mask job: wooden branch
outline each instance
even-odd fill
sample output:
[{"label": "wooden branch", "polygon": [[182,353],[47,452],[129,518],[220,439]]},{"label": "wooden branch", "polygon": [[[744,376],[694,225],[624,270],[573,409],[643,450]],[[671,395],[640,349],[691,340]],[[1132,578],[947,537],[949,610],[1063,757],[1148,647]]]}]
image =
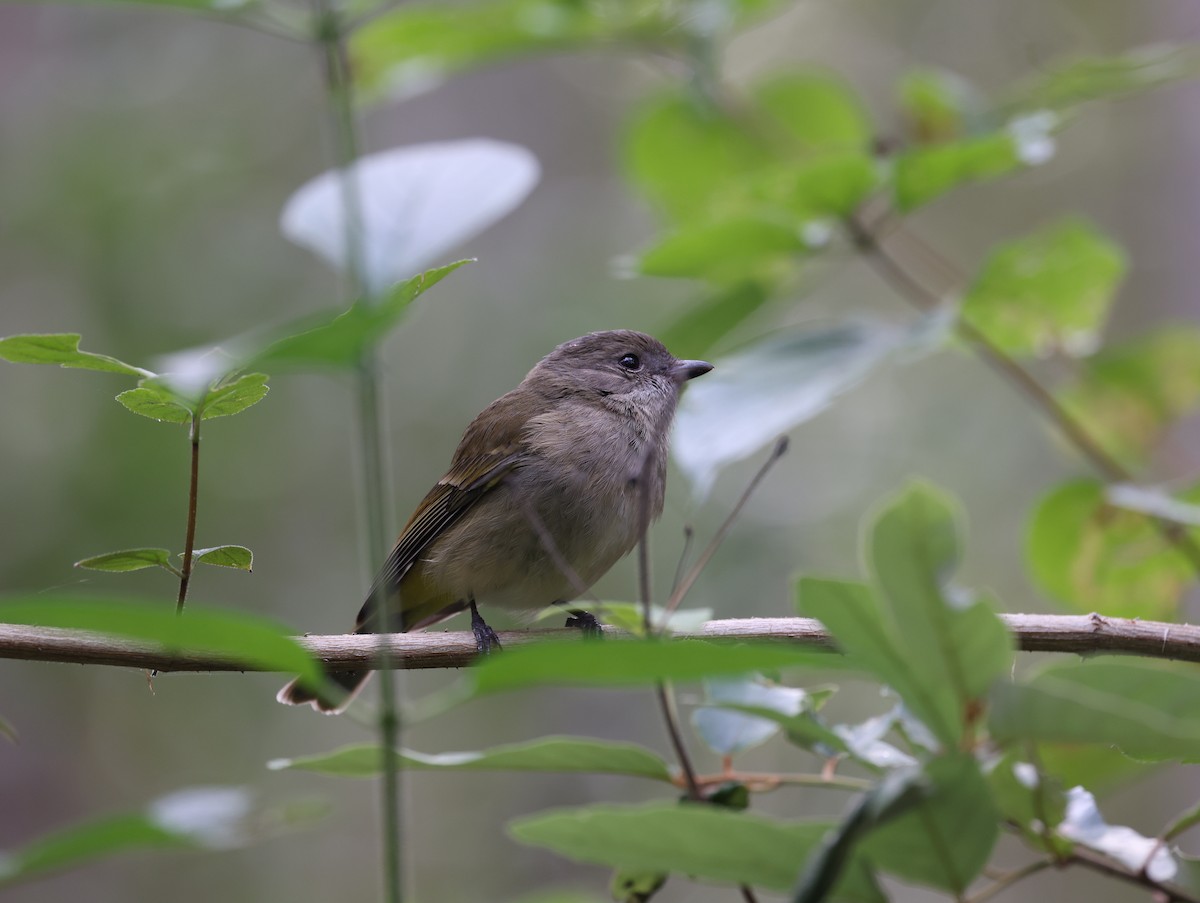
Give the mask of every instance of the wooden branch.
[{"label": "wooden branch", "polygon": [[[1084,654],[1122,653],[1154,658],[1200,662],[1200,626],[1090,616],[1000,615],[1013,632],[1019,650]],[[204,655],[171,653],[152,644],[76,631],[0,624],[0,658],[155,669],[162,671],[241,671],[258,669]],[[477,654],[472,633],[427,631],[391,635],[387,640],[394,667],[411,669],[456,668],[468,665]],[[752,618],[708,621],[700,630],[686,636],[716,640],[764,640],[785,641],[815,648],[835,648],[831,638],[818,621],[802,618]],[[377,667],[381,646],[377,636],[348,634],[300,637],[298,641],[331,670]],[[560,629],[500,633],[505,648],[548,638],[578,636],[578,630]],[[605,630],[616,635],[614,627]]]}]

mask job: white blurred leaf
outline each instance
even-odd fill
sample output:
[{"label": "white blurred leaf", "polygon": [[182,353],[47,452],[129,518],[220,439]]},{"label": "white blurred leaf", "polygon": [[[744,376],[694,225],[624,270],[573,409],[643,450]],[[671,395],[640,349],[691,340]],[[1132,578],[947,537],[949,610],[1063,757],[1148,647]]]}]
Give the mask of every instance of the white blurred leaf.
[{"label": "white blurred leaf", "polygon": [[900,719],[901,713],[898,707],[891,711],[854,725],[841,724],[833,726],[833,732],[844,741],[853,757],[877,767],[887,769],[919,765],[916,759],[883,740]]},{"label": "white blurred leaf", "polygon": [[[700,737],[715,753],[726,756],[760,745],[768,740],[780,730],[780,724],[769,719],[720,708],[700,707],[692,713],[692,722]],[[706,702],[750,706],[772,710],[786,716],[798,716],[805,708],[807,693],[801,689],[771,684],[760,678],[712,680],[704,682]]]},{"label": "white blurred leaf", "polygon": [[[362,212],[363,261],[368,290],[374,295],[426,268],[455,247],[501,219],[522,202],[537,182],[541,171],[536,157],[523,146],[487,139],[470,139],[408,146],[362,157],[350,171],[357,184]],[[348,260],[340,170],[330,170],[302,186],[289,200],[282,213],[279,227],[288,239],[314,252],[338,269],[346,269]]]},{"label": "white blurred leaf", "polygon": [[253,811],[253,800],[245,788],[216,786],[187,788],[162,796],[149,805],[146,815],[149,821],[168,833],[185,838],[196,845],[212,849],[231,849],[245,844],[248,834],[248,820]]},{"label": "white blurred leaf", "polygon": [[1100,814],[1093,795],[1082,787],[1078,786],[1067,791],[1067,807],[1065,817],[1056,832],[1064,838],[1113,858],[1134,872],[1139,873],[1144,869],[1147,876],[1158,883],[1172,880],[1178,872],[1177,863],[1165,844],[1160,844],[1156,839],[1143,836],[1129,827],[1108,825]]},{"label": "white blurred leaf", "polygon": [[[825,409],[837,395],[853,386],[898,347],[907,344],[916,333],[891,324],[865,320],[847,322],[830,327],[784,331],[731,357],[719,359],[712,373],[690,384],[680,403],[672,446],[676,461],[692,483],[697,497],[705,497],[722,467],[746,457],[764,445]],[[927,323],[921,320],[922,337]]]}]

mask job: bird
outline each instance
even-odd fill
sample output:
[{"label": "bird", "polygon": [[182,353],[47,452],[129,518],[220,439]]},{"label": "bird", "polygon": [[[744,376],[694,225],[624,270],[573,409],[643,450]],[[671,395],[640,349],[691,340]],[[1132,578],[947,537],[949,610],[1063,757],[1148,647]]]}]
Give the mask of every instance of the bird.
[{"label": "bird", "polygon": [[[597,331],[560,344],[533,367],[518,386],[488,405],[468,426],[453,455],[449,469],[417,506],[377,575],[357,617],[355,633],[402,632],[423,628],[468,609],[478,650],[485,654],[500,649],[499,638],[478,612],[478,602],[513,609],[538,609],[575,600],[636,546],[646,525],[663,512],[670,427],[683,385],[713,369],[708,361],[676,359],[658,339],[633,330]],[[292,705],[309,704],[328,715],[342,711],[371,674],[368,668],[329,673],[336,695],[294,680],[277,693],[278,701]],[[601,629],[593,614],[573,608],[567,623],[592,633]]]}]

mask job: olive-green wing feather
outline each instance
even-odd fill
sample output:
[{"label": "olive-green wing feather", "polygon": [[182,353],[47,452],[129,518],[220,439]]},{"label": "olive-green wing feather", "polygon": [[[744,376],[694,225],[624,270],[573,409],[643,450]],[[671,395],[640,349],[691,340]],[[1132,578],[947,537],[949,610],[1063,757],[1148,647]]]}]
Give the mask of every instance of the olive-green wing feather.
[{"label": "olive-green wing feather", "polygon": [[359,618],[359,630],[363,629],[371,616],[372,601],[377,598],[386,598],[397,591],[401,581],[426,548],[461,518],[514,468],[520,465],[527,454],[519,442],[521,432],[528,418],[523,415],[528,399],[519,387],[497,400],[480,414],[467,430],[457,449],[449,472],[429,491],[408,522],[376,578]]}]

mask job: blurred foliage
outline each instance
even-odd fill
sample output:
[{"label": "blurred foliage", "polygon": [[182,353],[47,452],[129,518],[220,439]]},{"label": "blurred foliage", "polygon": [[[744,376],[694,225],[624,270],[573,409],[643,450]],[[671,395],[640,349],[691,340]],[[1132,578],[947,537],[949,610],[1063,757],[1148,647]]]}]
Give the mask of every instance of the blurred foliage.
[{"label": "blurred foliage", "polygon": [[[679,460],[702,491],[722,469],[810,417],[901,349],[933,353],[956,323],[975,331],[992,362],[1038,387],[1037,402],[1079,429],[1108,478],[1151,460],[1167,431],[1200,403],[1200,331],[1185,325],[1103,345],[1104,329],[1128,265],[1125,250],[1078,216],[995,247],[965,284],[962,301],[900,325],[877,316],[813,331],[786,327],[804,276],[836,252],[863,251],[933,307],[941,301],[885,243],[907,213],[966,187],[1051,163],[1082,105],[1200,75],[1193,46],[1156,47],[1047,67],[1042,75],[987,93],[945,69],[922,66],[900,77],[895,93],[901,133],[888,136],[862,94],[841,73],[795,64],[740,86],[722,77],[720,47],[735,31],[783,5],[769,0],[524,0],[333,10],[315,16],[273,3],[213,4],[167,1],[321,45],[377,97],[426,90],[453,73],[535,53],[608,49],[670,60],[685,76],[639,102],[623,126],[620,153],[627,178],[657,212],[665,228],[630,259],[632,273],[699,283],[699,301],[666,331],[674,347],[692,354],[720,346],[751,323],[770,333],[719,364],[719,377],[689,394],[679,417],[683,438],[702,426],[712,441],[684,443],[707,457]],[[1196,900],[1198,870],[1174,848],[1104,820],[1090,790],[1067,784],[1114,781],[1151,763],[1195,761],[1200,735],[1197,676],[1180,665],[1103,658],[1013,674],[1013,644],[990,593],[973,593],[954,582],[966,553],[961,505],[949,492],[914,481],[876,507],[864,528],[865,582],[803,575],[796,586],[799,607],[826,624],[842,655],[835,657],[773,644],[719,644],[650,636],[600,643],[540,643],[495,656],[406,713],[413,723],[493,694],[552,687],[658,686],[674,730],[669,682],[705,682],[706,694],[692,722],[723,771],[706,776],[626,741],[550,736],[476,751],[426,754],[369,744],[271,761],[273,770],[370,777],[383,769],[544,771],[645,777],[686,787],[688,799],[582,805],[521,816],[508,829],[521,842],[617,870],[613,885],[624,900],[648,900],[671,875],[791,894],[793,900],[886,900],[885,878],[964,896],[981,877],[1004,830],[1061,866],[1083,848],[1160,896]],[[392,282],[381,296],[182,356],[158,373],[80,349],[78,333],[0,338],[2,359],[116,373],[139,382],[116,398],[134,414],[189,427],[194,449],[201,421],[242,412],[267,395],[268,372],[357,369],[381,345],[419,297],[466,260]],[[1076,479],[1051,490],[1034,515],[1025,542],[1031,575],[1051,597],[1072,609],[1128,618],[1174,618],[1197,575],[1187,550],[1200,536],[1177,524],[1200,498],[1192,489],[1119,506],[1109,485]],[[323,680],[319,666],[281,625],[238,612],[203,609],[179,618],[166,605],[37,594],[0,601],[0,623],[80,630]],[[228,846],[250,837],[236,818],[219,818],[194,831],[162,820],[161,808],[69,829],[0,855],[0,884],[137,847]],[[760,792],[790,783],[866,790],[842,818],[779,819],[748,811]],[[835,669],[887,689],[889,710],[853,723],[837,723],[826,707],[837,688],[792,686],[790,680]],[[167,549],[138,547],[82,559],[78,566],[117,573],[159,566],[184,579]],[[739,775],[731,759],[778,736],[788,741],[785,757],[815,771]],[[249,571],[254,556],[242,545],[191,549],[188,560]],[[327,258],[350,268],[351,233],[317,210]],[[1045,388],[1019,359],[1054,356],[1073,368],[1061,385]],[[440,225],[471,220],[473,199],[447,190],[433,204]],[[1190,807],[1163,831],[1176,834],[1197,821]],[[533,183],[529,175],[506,204],[516,203]],[[344,88],[330,81],[331,100],[347,101]],[[868,778],[838,778],[843,763]]]}]

